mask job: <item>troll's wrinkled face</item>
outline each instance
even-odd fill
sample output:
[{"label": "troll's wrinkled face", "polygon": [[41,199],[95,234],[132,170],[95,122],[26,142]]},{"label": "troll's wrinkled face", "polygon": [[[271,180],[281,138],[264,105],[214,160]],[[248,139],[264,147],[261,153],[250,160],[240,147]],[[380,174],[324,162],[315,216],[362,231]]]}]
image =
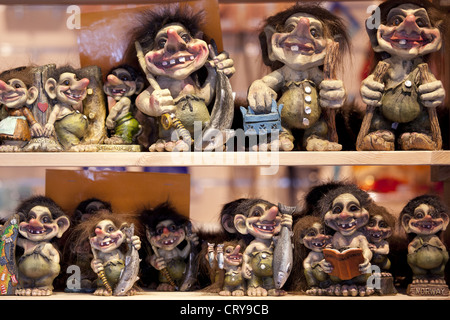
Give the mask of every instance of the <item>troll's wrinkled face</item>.
[{"label": "troll's wrinkled face", "polygon": [[277,207],[269,205],[261,204],[257,204],[250,209],[247,216],[243,214],[237,214],[234,221],[236,229],[242,234],[250,234],[256,238],[263,239],[272,239],[272,237],[280,232],[281,228],[281,215]]},{"label": "troll's wrinkled face", "polygon": [[316,252],[322,252],[325,247],[329,242],[332,236],[325,234],[325,228],[321,223],[315,222],[313,225],[301,233],[302,241],[303,245],[309,249]]},{"label": "troll's wrinkled face", "polygon": [[351,193],[345,193],[336,197],[332,203],[331,209],[325,214],[324,219],[326,225],[345,236],[350,236],[360,228],[365,225],[366,225],[369,219],[369,214],[367,210],[361,207],[359,200]]},{"label": "troll's wrinkled face", "polygon": [[145,54],[145,59],[147,68],[153,75],[164,76],[175,79],[180,80],[186,79],[189,75],[201,68],[205,63],[208,57],[209,53],[208,47],[206,42],[190,34],[186,28],[179,24],[169,24],[160,30],[157,34],[154,43],[154,48]]},{"label": "troll's wrinkled face", "polygon": [[224,248],[224,259],[225,263],[229,266],[238,266],[242,263],[243,259],[243,255],[240,251],[242,246],[238,245],[234,246],[233,245],[229,245]]},{"label": "troll's wrinkled face", "polygon": [[87,93],[87,87],[89,84],[89,79],[85,78],[79,80],[74,73],[66,72],[61,74],[57,83],[56,88],[56,96],[60,102],[66,103],[70,105],[75,105],[82,101],[86,97]]},{"label": "troll's wrinkled face", "polygon": [[95,235],[90,238],[90,243],[92,247],[98,250],[106,253],[115,250],[120,247],[124,240],[125,236],[123,232],[110,220],[106,219],[99,222],[96,226],[94,231]]},{"label": "troll's wrinkled face", "polygon": [[389,238],[393,232],[392,228],[388,224],[381,215],[377,215],[370,217],[368,224],[364,228],[364,232],[370,243],[376,243],[380,242],[385,239]]},{"label": "troll's wrinkled face", "polygon": [[12,79],[6,82],[6,83],[0,80],[0,102],[5,105],[9,108],[17,108],[21,107],[25,105],[27,100],[28,92],[27,88],[23,81],[19,79]]},{"label": "troll's wrinkled face", "polygon": [[405,59],[410,59],[437,51],[441,48],[442,40],[439,29],[432,26],[430,19],[427,12],[424,8],[411,4],[403,4],[390,10],[387,17],[386,24],[381,24],[378,29],[377,35],[378,47],[374,48],[375,51],[384,51],[394,56],[398,56]]},{"label": "troll's wrinkled face", "polygon": [[423,203],[416,207],[412,215],[406,214],[402,218],[402,224],[407,233],[413,233],[419,235],[432,235],[437,233],[440,231],[445,230],[448,225],[449,221],[448,215],[444,212],[440,212],[430,205]]},{"label": "troll's wrinkled face", "polygon": [[177,225],[171,220],[165,220],[158,223],[153,234],[149,238],[151,245],[155,246],[163,250],[170,251],[174,249],[185,239],[186,235],[185,229],[181,226]]},{"label": "troll's wrinkled face", "polygon": [[269,58],[273,61],[280,61],[292,69],[299,71],[305,70],[315,66],[322,65],[326,54],[326,48],[328,44],[332,42],[332,39],[326,37],[323,23],[312,15],[301,13],[297,13],[288,18],[281,30],[275,30],[270,27],[265,29],[269,51]]},{"label": "troll's wrinkled face", "polygon": [[113,97],[116,101],[120,100],[123,96],[131,96],[136,93],[137,87],[136,81],[135,81],[130,73],[124,68],[117,68],[112,71],[112,73],[107,76],[106,82],[103,87],[104,91],[108,96]]},{"label": "troll's wrinkled face", "polygon": [[26,214],[26,221],[21,222],[19,225],[19,231],[21,235],[27,239],[35,242],[48,241],[56,237],[61,237],[64,232],[68,229],[70,223],[67,217],[63,216],[56,219],[52,219],[52,214],[48,207],[44,206],[36,205]]}]

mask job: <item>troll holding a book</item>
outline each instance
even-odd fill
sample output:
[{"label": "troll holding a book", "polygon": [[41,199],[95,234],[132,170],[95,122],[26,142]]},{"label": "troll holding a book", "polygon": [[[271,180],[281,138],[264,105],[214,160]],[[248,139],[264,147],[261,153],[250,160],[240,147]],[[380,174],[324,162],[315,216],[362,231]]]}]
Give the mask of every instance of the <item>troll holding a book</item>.
[{"label": "troll holding a book", "polygon": [[344,185],[329,192],[323,197],[319,203],[320,209],[325,225],[334,230],[335,232],[328,247],[323,250],[323,254],[325,258],[324,271],[330,274],[330,278],[333,283],[328,289],[328,293],[343,296],[361,296],[373,294],[373,289],[367,287],[367,280],[370,275],[372,252],[369,247],[369,243],[365,236],[359,229],[368,223],[369,219],[369,213],[367,208],[372,201],[369,195],[364,191],[353,185]]}]

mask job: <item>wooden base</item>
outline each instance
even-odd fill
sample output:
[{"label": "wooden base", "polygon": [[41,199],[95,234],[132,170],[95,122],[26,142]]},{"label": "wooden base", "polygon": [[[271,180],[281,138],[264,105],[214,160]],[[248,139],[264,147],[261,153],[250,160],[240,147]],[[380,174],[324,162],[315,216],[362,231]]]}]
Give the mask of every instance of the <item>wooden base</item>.
[{"label": "wooden base", "polygon": [[98,152],[141,152],[141,146],[139,145],[116,145],[110,144],[112,145],[106,144],[98,144],[100,145],[96,145],[98,149]]},{"label": "wooden base", "polygon": [[449,294],[449,289],[447,285],[445,284],[409,284],[407,290],[407,294],[411,296],[448,296]]},{"label": "wooden base", "polygon": [[397,291],[394,286],[394,280],[392,276],[382,276],[380,280],[380,289],[376,289],[376,293],[377,293],[380,295],[393,295],[397,294]]}]

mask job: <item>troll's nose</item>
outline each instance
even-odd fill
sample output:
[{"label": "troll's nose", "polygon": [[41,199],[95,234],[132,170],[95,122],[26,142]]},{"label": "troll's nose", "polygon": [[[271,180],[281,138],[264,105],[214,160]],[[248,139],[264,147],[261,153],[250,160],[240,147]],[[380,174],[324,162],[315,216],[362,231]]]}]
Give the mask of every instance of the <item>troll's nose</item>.
[{"label": "troll's nose", "polygon": [[353,215],[346,210],[345,209],[339,214],[339,218],[342,220],[345,220],[353,216]]},{"label": "troll's nose", "polygon": [[184,40],[180,37],[175,29],[169,28],[167,31],[167,35],[166,50],[170,52],[174,52],[179,51],[187,46]]},{"label": "troll's nose", "polygon": [[98,236],[104,236],[105,233],[104,232],[101,228],[96,228],[95,230],[95,234]]},{"label": "troll's nose", "polygon": [[114,86],[122,84],[122,82],[119,78],[112,74],[111,74],[107,76],[107,81],[109,84]]},{"label": "troll's nose", "polygon": [[80,80],[79,80],[76,85],[76,89],[81,90],[82,90],[86,89],[90,82],[89,79],[85,78],[84,78]]},{"label": "troll's nose", "polygon": [[414,15],[408,15],[403,22],[403,29],[406,33],[410,34],[414,32],[420,33],[420,29],[417,24],[416,21],[416,16]]},{"label": "troll's nose", "polygon": [[39,220],[33,218],[29,220],[29,225],[32,227],[42,227],[42,225],[39,221]]},{"label": "troll's nose", "polygon": [[295,34],[299,36],[308,37],[308,38],[311,36],[310,31],[310,22],[308,18],[300,18],[296,27],[294,31]]},{"label": "troll's nose", "polygon": [[278,214],[278,207],[274,206],[267,210],[261,219],[265,221],[271,221],[275,220],[275,219]]},{"label": "troll's nose", "polygon": [[0,80],[0,91],[9,91],[13,90],[13,87],[4,82],[5,81]]}]

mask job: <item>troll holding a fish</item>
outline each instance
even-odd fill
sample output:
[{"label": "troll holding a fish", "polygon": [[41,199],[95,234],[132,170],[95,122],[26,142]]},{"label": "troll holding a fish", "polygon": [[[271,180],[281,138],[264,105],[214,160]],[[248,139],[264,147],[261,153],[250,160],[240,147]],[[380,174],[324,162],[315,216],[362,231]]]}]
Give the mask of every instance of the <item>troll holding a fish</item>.
[{"label": "troll holding a fish", "polygon": [[[281,296],[286,294],[279,284],[284,283],[289,273],[283,270],[284,261],[289,268],[292,261],[287,261],[290,256],[276,257],[277,247],[280,245],[287,245],[287,248],[281,248],[283,252],[289,252],[292,248],[291,241],[279,243],[275,241],[275,236],[280,235],[283,228],[292,229],[292,215],[287,213],[282,214],[276,205],[267,205],[257,204],[244,214],[235,214],[234,223],[237,231],[242,234],[249,234],[255,237],[246,248],[243,255],[243,263],[242,267],[244,277],[248,279],[247,286],[247,295],[252,296]],[[283,279],[279,279],[280,275]]]},{"label": "troll holding a fish", "polygon": [[137,273],[139,269],[139,258],[137,252],[141,246],[141,242],[139,236],[133,235],[129,232],[131,227],[132,232],[134,227],[125,221],[124,215],[112,214],[109,212],[100,212],[87,220],[79,224],[76,229],[78,236],[77,241],[82,241],[88,238],[90,243],[93,256],[91,263],[91,267],[98,275],[97,288],[93,295],[105,296],[116,295],[134,295],[136,291],[134,284],[138,280]]}]

